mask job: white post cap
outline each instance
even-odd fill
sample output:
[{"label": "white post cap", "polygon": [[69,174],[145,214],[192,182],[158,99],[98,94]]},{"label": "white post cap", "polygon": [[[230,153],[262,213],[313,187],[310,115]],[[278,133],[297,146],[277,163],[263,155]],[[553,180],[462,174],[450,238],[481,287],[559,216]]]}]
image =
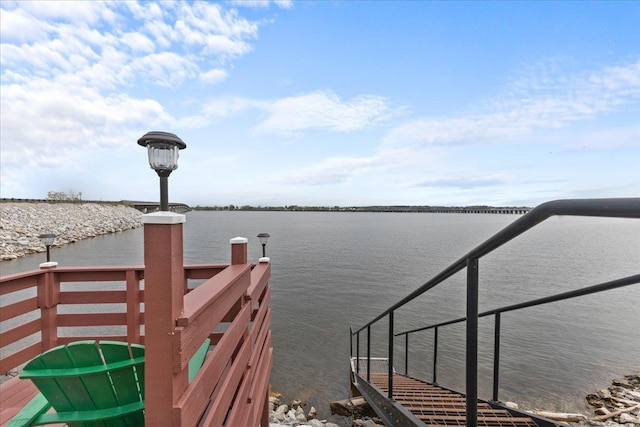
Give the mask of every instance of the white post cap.
[{"label": "white post cap", "polygon": [[41,269],[45,269],[54,268],[58,266],[58,262],[52,261],[48,261],[50,262],[46,262],[39,264],[39,266]]},{"label": "white post cap", "polygon": [[259,259],[259,263],[266,263],[270,262],[270,258],[268,257],[262,257],[260,258]]},{"label": "white post cap", "polygon": [[243,237],[236,237],[231,239],[230,240],[230,244],[246,244],[248,243],[248,239]]},{"label": "white post cap", "polygon": [[185,215],[172,212],[162,211],[158,211],[142,215],[142,224],[178,224],[186,222],[186,217]]}]

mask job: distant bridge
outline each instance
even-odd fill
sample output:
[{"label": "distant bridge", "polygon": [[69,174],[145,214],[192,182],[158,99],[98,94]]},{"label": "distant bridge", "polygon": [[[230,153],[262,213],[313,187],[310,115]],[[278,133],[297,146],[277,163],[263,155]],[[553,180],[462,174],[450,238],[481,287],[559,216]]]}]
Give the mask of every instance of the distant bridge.
[{"label": "distant bridge", "polygon": [[484,214],[525,214],[531,210],[531,208],[466,208],[449,207],[445,208],[434,208],[429,212],[438,213],[461,213]]},{"label": "distant bridge", "polygon": [[[159,210],[159,202],[130,201],[125,200],[120,203],[131,206],[140,211],[144,213],[149,213],[154,212]],[[169,203],[169,211],[181,213],[188,212],[192,210],[192,208],[186,204],[182,203]]]}]

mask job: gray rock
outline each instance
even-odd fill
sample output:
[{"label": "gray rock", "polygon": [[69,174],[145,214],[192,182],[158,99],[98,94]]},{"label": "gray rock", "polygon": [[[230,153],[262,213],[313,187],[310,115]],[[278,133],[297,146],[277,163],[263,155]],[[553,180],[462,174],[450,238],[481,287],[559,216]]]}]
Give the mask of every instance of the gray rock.
[{"label": "gray rock", "polygon": [[292,408],[297,408],[301,406],[303,407],[306,406],[304,402],[296,399],[296,400],[291,401],[290,405],[288,405]]},{"label": "gray rock", "polygon": [[627,413],[624,413],[619,416],[618,420],[620,424],[626,424],[630,423],[633,424],[640,425],[640,417]]},{"label": "gray rock", "polygon": [[286,417],[286,413],[288,412],[288,405],[281,405],[276,409],[275,414],[275,419],[279,421],[284,421]]},{"label": "gray rock", "polygon": [[308,418],[309,420],[317,418],[317,411],[315,407],[311,407],[307,416],[307,420]]}]

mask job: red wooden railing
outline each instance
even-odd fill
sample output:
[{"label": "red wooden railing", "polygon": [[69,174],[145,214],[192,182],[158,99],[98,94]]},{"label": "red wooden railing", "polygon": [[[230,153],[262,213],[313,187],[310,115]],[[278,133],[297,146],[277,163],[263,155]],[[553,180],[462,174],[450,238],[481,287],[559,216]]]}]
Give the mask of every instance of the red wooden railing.
[{"label": "red wooden railing", "polygon": [[[152,322],[145,318],[145,295],[155,283],[145,283],[145,269],[141,267],[109,267],[51,268],[0,277],[0,375],[18,370],[20,366],[47,349],[81,339],[117,340],[146,345],[147,375],[164,375],[172,404],[167,410],[170,418],[154,419],[154,401],[163,392],[147,385],[145,418],[147,425],[168,425],[181,426],[268,426],[267,395],[272,359],[269,299],[270,262],[247,263],[246,239],[239,249],[232,245],[232,264],[185,265],[181,267],[179,315],[173,319],[169,340],[148,342]],[[198,374],[190,384],[184,380],[189,360],[207,337],[211,338],[212,345]],[[150,372],[148,366],[158,354],[160,359],[169,360],[172,372]],[[76,328],[86,327],[88,334],[79,334]],[[148,314],[157,307],[147,307]],[[1,407],[6,396],[0,396]],[[160,316],[154,311],[154,321]],[[148,276],[150,266],[146,260]],[[0,425],[9,420],[1,419]]]}]

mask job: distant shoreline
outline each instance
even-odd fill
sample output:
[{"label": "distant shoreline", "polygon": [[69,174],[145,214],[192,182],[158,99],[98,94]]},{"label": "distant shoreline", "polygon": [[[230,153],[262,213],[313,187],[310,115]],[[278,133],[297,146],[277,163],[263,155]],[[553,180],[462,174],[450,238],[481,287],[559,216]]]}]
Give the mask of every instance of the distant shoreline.
[{"label": "distant shoreline", "polygon": [[466,206],[462,207],[452,206],[431,206],[427,205],[419,206],[400,205],[378,206],[358,206],[344,207],[336,206],[332,207],[314,206],[296,206],[298,205],[273,207],[237,206],[233,205],[225,206],[199,206],[191,207],[195,211],[264,211],[287,212],[351,212],[394,213],[464,213],[497,214],[522,214],[526,213],[532,209],[531,207],[504,207],[482,206]]},{"label": "distant shoreline", "polygon": [[[357,206],[301,206],[297,205],[271,206],[236,205],[231,204],[222,206],[202,206],[198,205],[189,208],[196,211],[268,211],[285,212],[289,211],[296,212],[370,212],[393,213],[475,213],[498,214],[523,214],[530,211],[533,207],[523,206],[497,206],[481,205],[459,206],[421,205],[379,205]],[[125,200],[117,201],[70,200],[31,199],[0,198],[0,203],[49,203],[53,204],[66,203],[81,204],[90,203],[110,205],[119,205],[132,206],[139,202]],[[153,202],[143,202],[147,204],[153,204]]]}]

